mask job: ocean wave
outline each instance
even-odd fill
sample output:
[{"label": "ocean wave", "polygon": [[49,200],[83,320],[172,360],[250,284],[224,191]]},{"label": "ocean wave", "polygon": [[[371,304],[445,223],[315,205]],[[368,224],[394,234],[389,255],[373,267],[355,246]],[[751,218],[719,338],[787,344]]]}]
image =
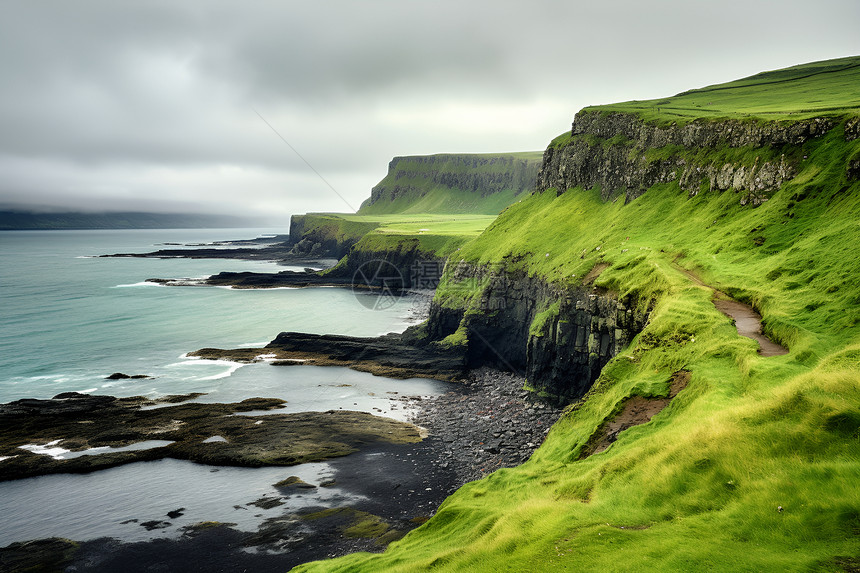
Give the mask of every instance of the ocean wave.
[{"label": "ocean wave", "polygon": [[186,353],[179,357],[185,361],[167,365],[167,368],[179,368],[189,366],[228,366],[227,370],[208,376],[197,378],[200,381],[208,381],[221,379],[229,377],[237,370],[242,367],[248,365],[245,363],[238,363],[226,360],[203,359],[198,357],[190,356]]},{"label": "ocean wave", "polygon": [[205,381],[214,380],[226,378],[230,376],[237,370],[247,364],[237,363],[231,363],[231,366],[224,372],[214,375],[206,377],[201,378],[198,380]]},{"label": "ocean wave", "polygon": [[111,288],[121,288],[142,287],[161,287],[166,286],[161,284],[147,281],[141,281],[141,282],[126,284],[115,285],[115,286]]}]

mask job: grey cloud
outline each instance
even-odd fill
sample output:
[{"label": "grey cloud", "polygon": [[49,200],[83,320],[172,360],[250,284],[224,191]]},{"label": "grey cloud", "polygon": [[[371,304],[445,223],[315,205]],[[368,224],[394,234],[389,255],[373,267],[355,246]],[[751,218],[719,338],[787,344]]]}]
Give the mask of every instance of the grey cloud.
[{"label": "grey cloud", "polygon": [[[106,204],[133,201],[154,205],[179,197],[215,211],[242,208],[237,192],[256,210],[280,200],[286,210],[301,210],[316,177],[256,116],[258,111],[322,173],[333,178],[356,206],[383,174],[390,156],[415,153],[539,149],[568,127],[573,114],[584,105],[661,96],[794,63],[860,53],[860,40],[853,28],[860,17],[860,6],[853,0],[822,0],[813,7],[799,0],[702,2],[609,0],[604,2],[482,0],[423,3],[392,0],[298,2],[201,0],[116,2],[112,0],[32,1],[3,2],[0,39],[0,202],[33,199],[69,204],[89,200]],[[344,208],[336,202],[319,208]]]}]

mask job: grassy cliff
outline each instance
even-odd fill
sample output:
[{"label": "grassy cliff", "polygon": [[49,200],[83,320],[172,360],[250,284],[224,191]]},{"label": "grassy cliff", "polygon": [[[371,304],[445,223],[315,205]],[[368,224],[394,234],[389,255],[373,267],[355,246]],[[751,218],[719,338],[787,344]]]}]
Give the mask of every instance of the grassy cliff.
[{"label": "grassy cliff", "polygon": [[372,189],[371,196],[361,206],[359,214],[370,215],[404,213],[409,214],[443,213],[448,214],[460,213],[496,215],[523,193],[533,191],[541,158],[541,152],[521,152],[501,154],[442,154],[426,156],[397,157],[392,160],[386,177]]},{"label": "grassy cliff", "polygon": [[689,90],[668,98],[644,101],[634,101],[587,108],[605,113],[618,112],[634,112],[647,121],[656,123],[685,122],[705,118],[737,118],[747,120],[794,120],[831,114],[860,113],[860,58],[856,56],[799,65],[779,70],[763,72],[750,77],[727,83]]},{"label": "grassy cliff", "polygon": [[[379,555],[360,553],[332,561],[307,564],[300,571],[837,571],[860,571],[860,280],[860,202],[857,71],[860,58],[794,67],[657,101],[590,108],[588,114],[626,114],[641,122],[641,130],[698,122],[702,130],[721,129],[726,119],[748,123],[779,122],[780,128],[811,117],[826,119],[827,130],[797,140],[765,143],[774,152],[796,159],[786,177],[750,203],[741,200],[746,190],[695,185],[695,193],[684,187],[680,171],[632,194],[595,187],[548,188],[508,207],[483,233],[460,248],[452,259],[504,273],[526,273],[562,285],[580,285],[594,268],[606,268],[593,280],[597,289],[633,300],[651,313],[644,330],[608,364],[587,396],[571,406],[528,462],[465,485],[445,501],[433,518]],[[712,304],[713,290],[690,277],[692,271],[709,285],[753,305],[763,316],[765,331],[791,351],[783,356],[761,357],[754,341],[739,336],[731,321]],[[688,385],[649,422],[621,432],[608,449],[589,455],[595,437],[630,398],[668,396],[672,382],[683,374]],[[700,145],[694,140],[672,152],[697,154],[705,167],[728,159],[741,167],[755,160],[754,146],[733,147],[726,141]],[[465,307],[480,297],[463,294],[451,272],[436,297]],[[582,133],[600,147],[629,146],[629,137],[600,141],[599,133]],[[552,143],[557,149],[577,144],[568,134]]]}]

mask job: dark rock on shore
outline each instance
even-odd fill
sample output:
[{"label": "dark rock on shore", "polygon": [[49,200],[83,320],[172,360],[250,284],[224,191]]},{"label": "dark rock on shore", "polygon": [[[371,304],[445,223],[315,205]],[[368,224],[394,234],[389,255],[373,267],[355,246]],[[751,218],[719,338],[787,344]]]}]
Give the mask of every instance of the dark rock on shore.
[{"label": "dark rock on shore", "polygon": [[359,366],[368,371],[388,376],[395,372],[411,377],[420,376],[444,380],[460,379],[465,373],[465,356],[457,349],[451,349],[429,344],[422,345],[416,344],[406,336],[399,334],[393,334],[372,338],[353,337],[336,335],[319,335],[290,332],[282,332],[270,343],[266,346],[266,350],[275,349],[281,352],[300,352],[324,357],[333,360],[352,363],[353,367]]},{"label": "dark rock on shore", "polygon": [[319,286],[336,286],[349,288],[353,286],[352,279],[344,277],[331,277],[312,271],[281,271],[277,273],[240,272],[222,272],[204,279],[178,278],[171,279],[157,278],[146,279],[150,282],[170,286],[228,286],[241,289],[257,289],[287,287],[299,288]]},{"label": "dark rock on shore", "polygon": [[39,540],[13,543],[4,548],[0,548],[0,571],[9,572],[40,571],[51,572],[65,570],[65,566],[69,564],[79,550],[79,544],[67,539],[53,538]]},{"label": "dark rock on shore", "polygon": [[[470,372],[467,378],[444,395],[432,397],[403,396],[403,400],[419,409],[413,419],[430,433],[423,441],[412,443],[393,443],[382,440],[369,441],[352,455],[331,459],[335,479],[319,484],[306,483],[292,475],[275,485],[281,495],[261,498],[251,503],[259,510],[273,513],[256,532],[241,532],[228,523],[205,522],[184,528],[181,537],[125,544],[113,539],[101,539],[78,544],[61,540],[11,545],[0,550],[0,563],[17,562],[46,566],[55,562],[62,563],[58,570],[76,567],[90,571],[227,570],[283,571],[304,562],[360,551],[383,551],[386,545],[431,518],[444,499],[465,482],[477,479],[499,468],[517,465],[530,456],[562,411],[534,400],[523,388],[523,377],[488,369]],[[331,483],[359,498],[348,506],[291,508],[288,498]],[[96,407],[117,407],[115,397],[81,397],[81,403],[66,397],[64,410],[74,412]],[[53,412],[57,408],[48,401],[30,401],[29,411]],[[141,527],[163,527],[165,520],[142,521]],[[194,448],[219,445],[194,442]],[[278,415],[260,417],[266,424]],[[166,514],[172,519],[182,507]],[[259,398],[255,410],[266,402]],[[229,437],[221,428],[216,433]],[[150,412],[170,410],[164,407]],[[11,405],[2,405],[1,412]]]},{"label": "dark rock on shore", "polygon": [[[322,245],[310,243],[306,239],[294,243],[289,235],[278,235],[273,237],[261,237],[253,239],[230,241],[220,241],[204,244],[186,244],[186,248],[162,249],[145,253],[121,253],[102,255],[102,257],[218,259],[260,260],[269,260],[278,261],[284,264],[301,264],[312,266],[330,267],[343,253],[336,244],[324,249]],[[164,243],[163,246],[182,246],[177,243]]]},{"label": "dark rock on shore", "polygon": [[[255,398],[232,404],[184,403],[152,409],[140,409],[157,403],[140,397],[122,398],[66,393],[49,400],[26,399],[0,405],[0,455],[0,481],[54,473],[84,473],[132,462],[170,457],[207,464],[257,467],[268,465],[292,465],[346,455],[372,443],[412,443],[421,439],[418,429],[409,424],[360,412],[341,411],[232,416],[238,412],[277,409],[283,405],[283,400]],[[147,449],[100,452],[63,459],[22,449],[26,445],[44,445],[76,452],[98,447],[121,447],[148,440],[165,440],[173,443]],[[213,436],[222,436],[224,441],[208,441]]]},{"label": "dark rock on shore", "polygon": [[345,366],[358,370],[394,378],[424,377],[447,381],[460,379],[466,373],[465,356],[459,347],[447,348],[432,344],[421,344],[409,334],[392,334],[372,338],[285,332],[280,334],[264,348],[219,349],[208,348],[189,353],[189,356],[244,362],[254,361],[261,355],[267,355],[275,359],[272,364],[279,366],[311,365],[320,366]]},{"label": "dark rock on shore", "polygon": [[484,368],[472,371],[461,387],[450,391],[445,394],[422,399],[418,412],[411,421],[429,430],[429,438],[438,441],[432,464],[451,469],[457,477],[456,487],[482,477],[502,467],[513,467],[527,460],[541,443],[551,427],[563,413],[562,409],[536,399],[532,393],[524,389],[525,379],[515,374]]}]

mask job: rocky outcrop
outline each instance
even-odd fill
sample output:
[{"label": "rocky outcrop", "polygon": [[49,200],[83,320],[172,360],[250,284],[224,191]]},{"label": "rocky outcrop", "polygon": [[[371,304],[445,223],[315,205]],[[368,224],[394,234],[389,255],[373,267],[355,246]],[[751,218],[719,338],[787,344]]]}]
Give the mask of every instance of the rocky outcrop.
[{"label": "rocky outcrop", "polygon": [[598,111],[582,111],[577,114],[571,130],[572,135],[590,134],[606,139],[620,135],[634,141],[643,148],[657,148],[673,145],[691,148],[696,147],[713,148],[726,146],[731,148],[793,145],[798,147],[810,139],[824,135],[834,126],[830,118],[820,118],[783,122],[768,122],[748,120],[718,120],[698,119],[683,125],[656,125],[646,123],[633,114],[619,113],[605,113]]},{"label": "rocky outcrop", "polygon": [[374,229],[379,223],[348,222],[339,217],[331,215],[310,213],[302,215],[295,215],[291,217],[289,234],[291,250],[291,256],[296,257],[314,258],[323,257],[339,259],[348,253],[351,247],[366,233]]},{"label": "rocky outcrop", "polygon": [[443,380],[453,380],[465,375],[465,360],[463,354],[457,349],[444,348],[437,345],[417,343],[410,335],[390,334],[373,338],[367,338],[336,335],[319,335],[290,332],[282,332],[264,348],[266,352],[276,351],[281,355],[288,353],[298,356],[306,356],[319,361],[330,361],[334,365],[342,364],[361,370],[396,378],[425,377]]},{"label": "rocky outcrop", "polygon": [[860,138],[860,117],[854,117],[847,121],[844,128],[846,141],[852,141]]},{"label": "rocky outcrop", "polygon": [[450,284],[460,284],[467,288],[476,284],[486,285],[481,290],[480,298],[468,309],[446,307],[434,301],[426,328],[429,338],[440,340],[462,328],[466,333],[466,354],[468,367],[491,366],[523,374],[533,390],[562,402],[578,398],[586,392],[609,360],[618,354],[643,327],[647,316],[643,311],[636,310],[633,301],[622,301],[611,293],[585,286],[573,288],[561,287],[528,275],[494,271],[490,269],[460,262],[448,280]]},{"label": "rocky outcrop", "polygon": [[[652,185],[676,181],[692,197],[704,189],[719,191],[734,190],[742,193],[741,204],[759,205],[797,173],[798,150],[806,141],[823,135],[835,126],[830,118],[817,118],[787,122],[767,122],[728,120],[696,120],[683,125],[655,125],[646,123],[633,114],[584,111],[576,115],[569,141],[559,146],[551,146],[546,150],[538,182],[539,191],[555,188],[559,192],[578,186],[588,189],[599,187],[604,200],[620,194],[628,201],[636,198]],[[722,154],[710,152],[726,148],[748,152]]]},{"label": "rocky outcrop", "polygon": [[380,288],[433,289],[437,286],[445,264],[445,259],[437,254],[422,249],[417,238],[403,238],[384,250],[366,249],[357,247],[351,248],[345,259],[341,260],[337,266],[325,272],[323,277],[333,280],[345,280],[358,287],[369,286]]},{"label": "rocky outcrop", "polygon": [[227,286],[240,289],[297,288],[331,286],[378,292],[383,296],[399,296],[409,289],[430,290],[435,289],[439,282],[444,265],[444,260],[433,254],[407,244],[399,244],[386,251],[378,251],[355,249],[335,267],[325,271],[316,271],[309,269],[302,271],[282,271],[275,273],[263,273],[248,271],[236,272],[226,271],[204,278],[148,278],[147,282],[168,286]]},{"label": "rocky outcrop", "polygon": [[[85,473],[133,462],[166,458],[185,459],[204,464],[254,467],[292,465],[348,455],[369,444],[401,444],[421,441],[418,429],[409,424],[360,412],[338,411],[285,414],[252,415],[256,412],[282,408],[284,401],[277,399],[253,398],[234,404],[210,404],[186,402],[170,406],[177,396],[154,401],[142,397],[118,398],[69,392],[48,400],[26,399],[0,405],[0,481],[57,473]],[[148,448],[127,449],[136,444],[146,445],[153,440],[159,441]],[[150,410],[142,406],[163,405]],[[207,440],[213,436],[220,436],[222,440]]]}]

